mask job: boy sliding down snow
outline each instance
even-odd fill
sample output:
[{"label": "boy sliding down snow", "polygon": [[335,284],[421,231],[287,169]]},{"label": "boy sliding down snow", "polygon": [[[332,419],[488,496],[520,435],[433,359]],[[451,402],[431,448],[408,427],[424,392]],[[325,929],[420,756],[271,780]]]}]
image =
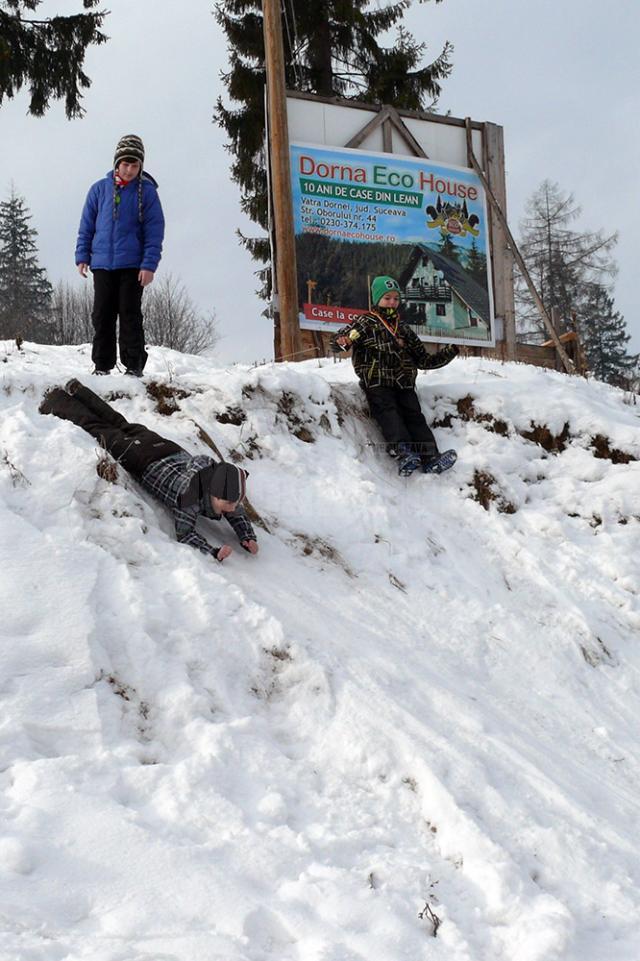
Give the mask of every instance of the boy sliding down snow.
[{"label": "boy sliding down snow", "polygon": [[232,464],[215,462],[212,458],[203,455],[193,456],[179,446],[139,424],[130,423],[108,404],[74,378],[65,387],[49,390],[40,406],[40,413],[51,414],[70,421],[90,433],[148,491],[172,510],[178,542],[189,544],[214,557],[220,562],[233,552],[228,544],[216,549],[195,531],[199,514],[216,520],[224,516],[235,532],[243,548],[251,554],[258,553],[256,536],[242,506],[245,493],[246,472]]},{"label": "boy sliding down snow", "polygon": [[401,297],[399,284],[389,276],[374,277],[371,287],[371,311],[335,333],[331,340],[332,350],[353,348],[353,365],[366,396],[371,414],[378,424],[390,451],[398,452],[398,472],[406,477],[420,467],[424,473],[440,473],[454,465],[457,456],[452,449],[440,454],[434,437],[424,418],[415,389],[417,369],[435,369],[445,366],[459,354],[457,345],[448,345],[433,355],[429,355],[415,332],[400,320],[399,308]]}]

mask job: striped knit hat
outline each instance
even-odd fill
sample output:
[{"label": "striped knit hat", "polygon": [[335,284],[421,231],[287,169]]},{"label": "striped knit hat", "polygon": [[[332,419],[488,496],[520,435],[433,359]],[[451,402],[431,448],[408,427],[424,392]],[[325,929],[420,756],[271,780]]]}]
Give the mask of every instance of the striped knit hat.
[{"label": "striped knit hat", "polygon": [[234,503],[243,501],[246,494],[246,481],[249,475],[248,471],[226,462],[213,463],[194,474],[188,486],[179,497],[179,505],[181,509],[186,510],[196,505],[205,516],[215,519],[219,517],[213,507],[211,496]]},{"label": "striped knit hat", "polygon": [[[144,162],[144,145],[140,137],[136,135],[126,135],[119,140],[115,150],[114,159],[114,171],[117,171],[118,166],[122,160],[129,158],[140,161],[141,168],[137,178],[137,198],[138,220],[141,224],[143,220],[142,203],[142,169]],[[117,217],[117,211],[119,200],[115,179],[113,186],[112,213],[114,221]]]},{"label": "striped knit hat", "polygon": [[209,495],[234,503],[243,501],[246,493],[246,482],[247,472],[231,463],[223,462],[216,465],[210,478]]},{"label": "striped knit hat", "polygon": [[142,167],[144,163],[145,152],[143,143],[140,137],[136,135],[125,135],[119,140],[115,150],[114,159],[114,169],[116,169],[121,161],[126,158],[132,158],[139,161]]}]

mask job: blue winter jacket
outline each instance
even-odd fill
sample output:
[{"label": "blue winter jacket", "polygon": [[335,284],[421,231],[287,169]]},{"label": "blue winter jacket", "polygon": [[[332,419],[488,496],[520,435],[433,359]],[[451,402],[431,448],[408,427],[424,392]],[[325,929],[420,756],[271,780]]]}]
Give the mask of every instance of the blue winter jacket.
[{"label": "blue winter jacket", "polygon": [[144,171],[142,175],[142,192],[141,219],[139,210],[138,195],[139,183],[137,179],[130,182],[124,187],[115,187],[118,202],[114,202],[114,174],[111,170],[104,178],[92,185],[87,196],[81,218],[75,255],[75,264],[86,263],[93,269],[113,270],[127,268],[143,269],[155,272],[160,261],[164,232],[164,218],[158,194],[156,181]]}]

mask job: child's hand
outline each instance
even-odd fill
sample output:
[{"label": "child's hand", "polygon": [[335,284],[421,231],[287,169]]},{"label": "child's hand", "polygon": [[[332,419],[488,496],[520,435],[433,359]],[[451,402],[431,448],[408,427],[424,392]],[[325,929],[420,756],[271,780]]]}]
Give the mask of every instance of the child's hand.
[{"label": "child's hand", "polygon": [[218,551],[216,555],[216,561],[221,562],[226,558],[233,552],[231,547],[228,545],[223,545]]},{"label": "child's hand", "polygon": [[441,351],[442,356],[447,358],[447,361],[451,361],[460,354],[459,347],[455,344],[447,344]]},{"label": "child's hand", "polygon": [[336,339],[336,343],[341,347],[346,347],[350,345],[350,341],[348,337],[346,336],[341,336]]},{"label": "child's hand", "polygon": [[258,553],[259,548],[257,542],[254,540],[246,540],[241,542],[241,546],[248,552],[254,555]]}]

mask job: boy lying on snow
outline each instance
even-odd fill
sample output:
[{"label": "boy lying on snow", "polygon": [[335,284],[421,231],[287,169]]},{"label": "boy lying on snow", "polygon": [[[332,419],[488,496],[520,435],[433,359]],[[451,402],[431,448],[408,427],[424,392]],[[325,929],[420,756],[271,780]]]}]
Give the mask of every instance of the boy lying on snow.
[{"label": "boy lying on snow", "polygon": [[399,284],[390,276],[378,276],[373,279],[371,286],[371,310],[335,333],[330,341],[333,351],[353,349],[353,365],[366,396],[371,414],[378,424],[391,454],[398,457],[398,473],[407,477],[419,468],[425,473],[441,473],[453,466],[457,458],[455,451],[439,452],[434,436],[425,420],[415,388],[417,369],[435,369],[445,366],[459,354],[457,345],[448,345],[433,355],[429,355],[416,333],[406,324],[401,322],[399,311],[401,295]]},{"label": "boy lying on snow", "polygon": [[235,532],[243,548],[251,554],[258,553],[256,536],[241,504],[244,497],[247,472],[229,463],[217,463],[210,457],[201,455],[193,456],[175,443],[160,436],[142,425],[130,423],[108,404],[76,379],[71,379],[64,389],[56,387],[47,393],[39,408],[41,413],[54,415],[70,421],[90,433],[149,492],[173,511],[177,540],[198,548],[221,562],[233,552],[228,544],[216,549],[195,531],[199,514],[217,520],[224,516]]}]

